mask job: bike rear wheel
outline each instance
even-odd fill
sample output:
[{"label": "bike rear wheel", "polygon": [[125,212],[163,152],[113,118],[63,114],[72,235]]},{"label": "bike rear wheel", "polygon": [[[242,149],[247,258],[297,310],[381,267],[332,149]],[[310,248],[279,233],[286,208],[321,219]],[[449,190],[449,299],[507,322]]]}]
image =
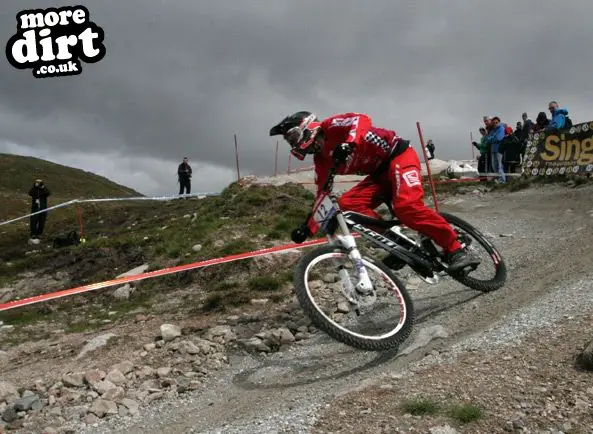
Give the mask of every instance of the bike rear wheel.
[{"label": "bike rear wheel", "polygon": [[[412,301],[403,284],[386,266],[365,256],[362,260],[376,289],[376,300],[371,306],[357,306],[349,301],[342,291],[337,266],[342,265],[347,269],[351,283],[356,283],[352,264],[345,249],[340,246],[324,246],[311,251],[302,257],[296,267],[294,275],[294,288],[300,304],[315,326],[336,340],[352,347],[363,350],[380,351],[395,348],[408,338],[413,325],[414,311]],[[323,288],[326,284],[330,289],[327,295],[323,295]],[[368,325],[374,332],[361,331]],[[377,332],[380,327],[386,330]],[[325,269],[320,265],[325,263]]]},{"label": "bike rear wheel", "polygon": [[[460,241],[468,246],[468,250],[478,253],[483,261],[475,271],[467,274],[451,274],[451,277],[466,286],[482,292],[489,292],[494,291],[500,288],[506,283],[507,275],[507,270],[505,262],[495,246],[476,228],[469,223],[459,217],[442,211],[440,215],[447,220],[458,234]],[[487,277],[478,277],[478,271],[484,271],[485,268],[484,259],[493,265],[494,271]],[[480,255],[476,245],[475,240],[482,247],[486,254]]]}]

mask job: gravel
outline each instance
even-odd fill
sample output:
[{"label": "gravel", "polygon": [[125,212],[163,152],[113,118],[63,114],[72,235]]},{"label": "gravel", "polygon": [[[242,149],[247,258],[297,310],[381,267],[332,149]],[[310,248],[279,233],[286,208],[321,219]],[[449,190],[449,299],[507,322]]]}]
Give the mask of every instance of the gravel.
[{"label": "gravel", "polygon": [[571,319],[575,312],[587,312],[593,310],[593,299],[590,295],[593,290],[593,273],[574,282],[568,286],[566,284],[555,287],[553,291],[533,303],[505,316],[486,330],[473,334],[453,344],[444,351],[439,353],[434,353],[416,362],[410,364],[406,369],[399,372],[403,376],[422,367],[444,363],[453,363],[458,355],[472,351],[488,352],[502,347],[513,346],[521,342],[521,338],[539,329],[552,326],[559,321],[565,319]]}]

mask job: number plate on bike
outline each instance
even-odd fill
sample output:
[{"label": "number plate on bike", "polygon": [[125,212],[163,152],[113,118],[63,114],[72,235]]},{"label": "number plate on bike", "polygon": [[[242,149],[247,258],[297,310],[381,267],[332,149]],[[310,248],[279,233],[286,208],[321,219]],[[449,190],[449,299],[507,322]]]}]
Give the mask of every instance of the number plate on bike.
[{"label": "number plate on bike", "polygon": [[336,215],[337,209],[330,197],[326,195],[320,198],[317,203],[313,211],[313,219],[325,232],[327,229],[327,227],[332,218]]}]

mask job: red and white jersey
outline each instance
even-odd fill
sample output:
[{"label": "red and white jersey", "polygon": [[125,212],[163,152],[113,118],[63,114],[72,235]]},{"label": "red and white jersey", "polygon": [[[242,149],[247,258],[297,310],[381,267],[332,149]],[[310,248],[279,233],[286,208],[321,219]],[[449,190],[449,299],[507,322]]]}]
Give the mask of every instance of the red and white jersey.
[{"label": "red and white jersey", "polygon": [[348,143],[353,145],[354,149],[348,161],[337,169],[336,173],[340,175],[355,174],[367,175],[373,173],[384,160],[390,156],[393,149],[401,139],[394,131],[373,127],[371,119],[367,114],[351,112],[332,116],[322,121],[321,126],[325,139],[323,151],[314,156],[315,172],[315,180],[319,194],[328,176],[333,163],[332,158],[333,152],[337,145]]}]

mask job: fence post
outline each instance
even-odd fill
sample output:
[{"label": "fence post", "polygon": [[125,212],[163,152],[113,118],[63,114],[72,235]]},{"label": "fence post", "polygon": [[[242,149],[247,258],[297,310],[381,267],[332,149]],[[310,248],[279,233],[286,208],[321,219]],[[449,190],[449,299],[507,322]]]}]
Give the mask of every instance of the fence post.
[{"label": "fence post", "polygon": [[428,159],[428,157],[425,146],[421,128],[420,123],[416,121],[417,128],[422,149],[429,179],[429,184],[430,182],[436,212],[439,212],[438,202],[436,194],[436,190],[434,184]]},{"label": "fence post", "polygon": [[240,173],[239,162],[238,149],[237,136],[235,133],[234,136],[235,147],[236,161],[237,179],[237,181],[240,181]]},{"label": "fence post", "polygon": [[278,161],[278,157],[279,143],[280,142],[276,141],[276,145],[275,160],[275,165],[274,176],[277,176]]}]

